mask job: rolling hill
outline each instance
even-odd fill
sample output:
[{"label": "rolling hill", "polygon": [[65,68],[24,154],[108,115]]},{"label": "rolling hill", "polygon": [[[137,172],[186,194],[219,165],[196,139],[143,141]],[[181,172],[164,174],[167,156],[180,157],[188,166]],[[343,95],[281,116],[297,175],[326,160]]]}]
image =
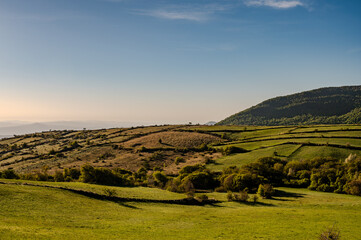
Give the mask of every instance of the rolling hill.
[{"label": "rolling hill", "polygon": [[[332,176],[333,171],[338,174],[351,172],[353,165],[357,171],[353,174],[359,177],[359,160],[344,160],[361,154],[361,125],[262,126],[231,126],[165,125],[161,126],[91,130],[73,130],[51,131],[22,135],[0,140],[0,216],[0,239],[82,239],[90,237],[96,239],[217,239],[313,239],[329,226],[338,226],[344,239],[356,239],[360,234],[360,213],[361,197],[337,193],[333,188],[343,176]],[[259,176],[265,168],[286,177],[288,186],[277,186],[271,199],[258,199],[256,192],[250,188],[249,199],[243,202],[229,200],[229,193],[221,189],[203,189],[199,184],[193,196],[172,188],[190,181],[196,183],[211,176],[222,179],[223,188],[229,179],[243,179],[238,176]],[[329,174],[321,181],[331,181],[330,189],[304,189],[290,185],[298,183],[298,173],[304,173],[301,183],[308,179],[326,186],[324,182],[312,179],[322,171],[300,170],[289,176],[286,166],[306,166],[314,157],[333,158],[320,166],[323,173]],[[97,167],[96,173],[117,173],[124,177],[115,184],[88,181],[84,177],[89,165]],[[250,175],[235,171],[243,171],[253,163],[253,171],[257,171],[261,157],[271,157],[271,161],[278,159],[273,166],[260,168],[255,174]],[[163,176],[168,182],[163,185],[155,185],[158,176]],[[21,174],[21,179],[13,179],[4,172]],[[134,180],[135,185],[128,185],[122,180]],[[57,173],[70,175],[59,180]],[[77,173],[81,166],[80,176],[69,177]],[[193,172],[197,163],[200,171]],[[240,151],[226,152],[232,148]]]},{"label": "rolling hill", "polygon": [[[219,171],[229,166],[240,166],[257,160],[262,157],[276,156],[287,161],[293,160],[312,159],[316,157],[330,157],[343,160],[352,153],[361,156],[361,125],[323,125],[301,126],[250,126],[246,127],[241,126],[165,125],[159,126],[128,128],[119,128],[95,130],[77,130],[49,131],[17,136],[0,140],[0,171],[11,168],[20,173],[42,171],[45,166],[52,172],[69,168],[79,168],[85,164],[90,164],[96,167],[104,167],[112,169],[119,167],[134,171],[142,167],[149,169],[161,168],[168,174],[176,174],[183,166],[201,163],[206,163],[208,168]],[[230,146],[241,147],[245,152],[223,156],[223,150]],[[209,147],[214,150],[209,152]]]},{"label": "rolling hill", "polygon": [[344,87],[331,87],[318,89],[270,99],[250,108],[235,114],[219,122],[218,125],[254,125],[261,126],[296,125],[319,124],[356,124],[361,123],[361,86],[346,86]]},{"label": "rolling hill", "polygon": [[[48,167],[50,171],[71,167],[78,168],[87,163],[99,167],[105,167],[110,168],[121,167],[134,171],[138,169],[142,166],[151,169],[155,167],[162,167],[167,173],[177,172],[180,168],[186,164],[193,164],[203,162],[207,159],[219,157],[221,153],[202,153],[198,148],[203,145],[214,144],[220,143],[224,141],[220,136],[204,133],[184,131],[185,126],[175,125],[172,126],[167,125],[160,126],[129,128],[118,128],[94,130],[71,130],[47,131],[36,133],[17,136],[0,140],[0,171],[8,168],[12,168],[18,172],[25,172],[40,171],[44,166]],[[181,159],[179,164],[174,163],[176,158]]]}]

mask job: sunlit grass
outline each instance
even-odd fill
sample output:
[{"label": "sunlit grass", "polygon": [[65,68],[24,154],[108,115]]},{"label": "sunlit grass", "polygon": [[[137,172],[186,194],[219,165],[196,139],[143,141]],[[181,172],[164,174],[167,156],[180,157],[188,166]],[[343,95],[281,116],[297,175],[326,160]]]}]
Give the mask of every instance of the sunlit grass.
[{"label": "sunlit grass", "polygon": [[[361,197],[315,192],[302,189],[291,189],[281,188],[285,197],[276,197],[272,200],[261,200],[260,204],[245,204],[230,202],[225,202],[212,206],[182,206],[169,204],[141,203],[130,202],[118,203],[93,199],[63,190],[38,187],[14,185],[0,185],[0,233],[1,239],[293,239],[316,239],[318,233],[326,227],[336,224],[341,231],[343,239],[357,240],[361,233],[361,214],[359,210],[361,206]],[[209,196],[225,201],[225,193],[210,193]]]}]

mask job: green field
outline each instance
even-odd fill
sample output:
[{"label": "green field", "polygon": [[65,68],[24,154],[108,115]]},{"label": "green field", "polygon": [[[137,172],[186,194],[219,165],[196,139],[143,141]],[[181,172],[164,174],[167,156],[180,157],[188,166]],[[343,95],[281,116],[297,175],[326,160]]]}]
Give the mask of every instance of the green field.
[{"label": "green field", "polygon": [[231,127],[227,131],[227,126],[219,126],[205,127],[204,131],[210,133],[229,138],[230,140],[215,146],[215,148],[220,150],[230,146],[234,146],[242,148],[249,152],[243,153],[233,154],[216,159],[213,163],[209,164],[207,167],[213,170],[220,171],[226,167],[233,166],[239,166],[253,162],[262,157],[276,156],[285,160],[297,160],[310,159],[318,157],[331,157],[339,159],[344,159],[352,153],[361,155],[361,125],[317,125],[319,126],[285,127],[238,127],[238,129]]},{"label": "green field", "polygon": [[[152,239],[317,239],[318,234],[327,227],[335,225],[340,229],[343,239],[353,240],[359,239],[361,232],[361,214],[359,210],[361,206],[361,197],[328,193],[313,192],[308,190],[300,189],[278,188],[278,196],[270,200],[262,200],[257,204],[244,204],[226,201],[225,193],[209,193],[209,197],[213,197],[223,202],[214,205],[198,206],[188,206],[171,204],[130,202],[114,202],[94,199],[64,190],[32,186],[0,184],[0,233],[1,239]],[[130,192],[136,192],[136,197],[164,199],[178,195],[157,189],[135,188],[117,188],[117,194],[129,196]],[[73,187],[91,191],[95,189],[100,190],[105,187],[79,183],[69,184],[64,183],[68,187]]]}]

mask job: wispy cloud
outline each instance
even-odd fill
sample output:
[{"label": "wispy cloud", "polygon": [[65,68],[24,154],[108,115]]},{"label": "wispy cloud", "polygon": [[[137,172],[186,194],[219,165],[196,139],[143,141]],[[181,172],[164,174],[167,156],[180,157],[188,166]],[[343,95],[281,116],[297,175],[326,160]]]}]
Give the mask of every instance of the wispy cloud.
[{"label": "wispy cloud", "polygon": [[166,19],[175,20],[181,20],[200,21],[198,22],[207,20],[208,16],[208,14],[201,12],[194,12],[178,11],[162,9],[156,9],[154,10],[142,10],[138,11],[139,14],[153,17]]},{"label": "wispy cloud", "polygon": [[164,7],[154,9],[146,10],[139,10],[135,11],[136,14],[148,16],[165,19],[174,20],[184,20],[201,22],[209,20],[211,16],[219,12],[225,11],[231,8],[231,6],[224,4],[225,5],[217,4],[209,4],[207,5],[188,5],[184,6],[176,5],[162,6]]},{"label": "wispy cloud", "polygon": [[265,6],[277,9],[286,9],[293,8],[301,6],[302,7],[306,7],[306,6],[302,1],[298,0],[255,0],[245,0],[245,5],[250,6]]}]

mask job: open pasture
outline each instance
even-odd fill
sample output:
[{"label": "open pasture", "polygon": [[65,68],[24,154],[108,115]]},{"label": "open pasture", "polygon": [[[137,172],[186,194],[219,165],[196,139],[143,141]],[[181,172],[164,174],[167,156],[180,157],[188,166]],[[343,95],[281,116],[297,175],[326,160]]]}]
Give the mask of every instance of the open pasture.
[{"label": "open pasture", "polygon": [[234,132],[230,131],[218,132],[213,132],[221,135],[224,134],[230,136],[230,141],[214,146],[218,149],[224,149],[230,146],[234,146],[242,148],[249,152],[232,154],[228,156],[224,156],[218,159],[208,167],[213,170],[221,170],[226,167],[234,165],[238,166],[246,164],[254,161],[261,157],[275,156],[287,160],[295,160],[310,159],[318,157],[331,157],[339,159],[344,159],[351,153],[361,154],[361,125],[334,125],[330,126],[324,125],[318,126],[284,127],[266,128],[258,127],[251,131],[247,130]]},{"label": "open pasture", "polygon": [[[226,193],[208,193],[209,197],[213,197],[223,202],[212,205],[200,206],[188,206],[172,204],[135,202],[116,202],[94,199],[64,190],[33,186],[0,184],[0,213],[2,217],[0,221],[0,234],[2,239],[82,239],[86,238],[101,239],[267,239],[316,239],[319,233],[327,227],[335,225],[340,229],[343,239],[357,240],[361,233],[360,213],[361,197],[337,194],[314,192],[302,189],[279,188],[274,199],[262,200],[256,204],[246,204],[231,202],[226,202]],[[158,189],[135,188],[130,190],[126,188],[118,188],[117,194],[122,194],[131,191],[137,191],[138,197],[150,198],[163,196],[169,198],[169,193]],[[78,186],[70,186],[90,190],[95,190],[92,186],[77,183]],[[97,186],[98,190],[109,187]]]}]

